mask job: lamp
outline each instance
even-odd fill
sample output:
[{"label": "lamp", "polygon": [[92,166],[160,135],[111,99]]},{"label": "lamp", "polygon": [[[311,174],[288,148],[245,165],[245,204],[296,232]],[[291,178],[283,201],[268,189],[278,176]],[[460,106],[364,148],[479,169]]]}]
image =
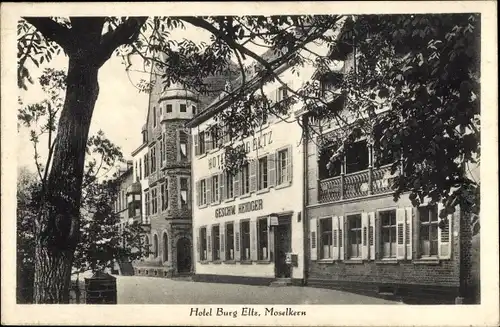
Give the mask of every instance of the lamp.
[{"label": "lamp", "polygon": [[[279,215],[275,213],[271,213],[269,216],[270,220],[269,227],[270,230],[272,226],[277,226],[279,224],[278,219]],[[275,220],[276,224],[271,223],[273,222],[273,217]]]}]

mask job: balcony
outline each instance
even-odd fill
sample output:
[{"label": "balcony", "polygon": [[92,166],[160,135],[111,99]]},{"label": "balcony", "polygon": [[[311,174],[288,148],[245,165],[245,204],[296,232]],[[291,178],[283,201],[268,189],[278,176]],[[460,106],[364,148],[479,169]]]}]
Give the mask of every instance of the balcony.
[{"label": "balcony", "polygon": [[391,187],[393,181],[397,174],[391,175],[390,169],[391,165],[386,165],[376,169],[372,168],[348,174],[342,174],[338,176],[326,179],[319,180],[319,203],[333,202],[350,199],[365,197],[370,195],[387,194],[392,192]]}]

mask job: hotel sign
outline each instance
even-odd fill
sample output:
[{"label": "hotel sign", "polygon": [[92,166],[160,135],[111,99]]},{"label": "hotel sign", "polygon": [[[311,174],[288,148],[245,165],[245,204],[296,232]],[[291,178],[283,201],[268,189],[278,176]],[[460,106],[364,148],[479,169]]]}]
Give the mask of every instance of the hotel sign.
[{"label": "hotel sign", "polygon": [[263,208],[263,200],[261,199],[257,199],[259,200],[255,200],[239,204],[238,206],[234,205],[229,206],[222,208],[216,209],[215,212],[215,218],[219,218],[227,216],[235,215],[237,213],[239,214],[246,213],[254,211],[262,210]]}]

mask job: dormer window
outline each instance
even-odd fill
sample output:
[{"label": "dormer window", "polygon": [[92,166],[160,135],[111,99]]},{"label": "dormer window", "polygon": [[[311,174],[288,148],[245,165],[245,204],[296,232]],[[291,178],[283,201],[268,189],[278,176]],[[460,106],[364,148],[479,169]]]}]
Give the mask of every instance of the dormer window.
[{"label": "dormer window", "polygon": [[192,108],[192,112],[194,116],[196,114],[196,110],[197,110],[196,106],[193,105]]}]

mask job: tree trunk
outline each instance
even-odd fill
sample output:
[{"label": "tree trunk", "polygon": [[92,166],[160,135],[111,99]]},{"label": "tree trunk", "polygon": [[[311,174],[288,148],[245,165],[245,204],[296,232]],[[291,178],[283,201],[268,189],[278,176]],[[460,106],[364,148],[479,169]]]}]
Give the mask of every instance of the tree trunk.
[{"label": "tree trunk", "polygon": [[99,90],[97,77],[99,67],[93,63],[90,54],[94,48],[88,42],[85,48],[80,47],[69,54],[69,61],[66,96],[58,126],[55,151],[49,176],[45,184],[45,189],[42,193],[41,204],[36,228],[37,242],[36,241],[34,296],[35,303],[68,303],[71,271],[75,248],[78,242],[80,214],[81,190],[83,175],[86,146],[92,115]]}]

